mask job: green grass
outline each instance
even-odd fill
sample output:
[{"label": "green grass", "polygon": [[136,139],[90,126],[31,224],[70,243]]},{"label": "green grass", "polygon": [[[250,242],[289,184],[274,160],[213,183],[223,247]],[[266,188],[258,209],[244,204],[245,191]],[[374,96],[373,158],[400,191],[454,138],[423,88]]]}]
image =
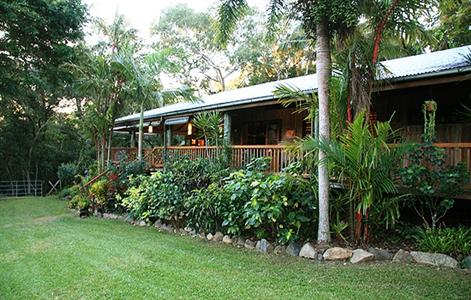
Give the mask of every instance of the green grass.
[{"label": "green grass", "polygon": [[53,198],[0,199],[0,299],[104,299],[140,299],[144,298],[171,299],[175,298],[224,299],[248,299],[252,298],[283,299],[471,299],[471,274],[461,270],[440,269],[414,265],[381,264],[355,265],[339,263],[316,263],[300,259],[259,254],[253,251],[239,250],[226,245],[212,244],[195,238],[159,233],[155,229],[135,227],[123,222],[93,218],[81,219],[69,213],[63,202]]}]

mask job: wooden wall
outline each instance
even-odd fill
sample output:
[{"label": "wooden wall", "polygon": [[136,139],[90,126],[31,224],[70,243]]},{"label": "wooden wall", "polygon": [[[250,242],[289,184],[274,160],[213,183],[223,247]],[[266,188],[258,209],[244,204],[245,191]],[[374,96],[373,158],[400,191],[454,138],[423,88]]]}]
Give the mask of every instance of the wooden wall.
[{"label": "wooden wall", "polygon": [[381,92],[374,95],[373,102],[373,111],[377,113],[377,117],[379,121],[384,121],[391,118],[391,122],[394,128],[401,129],[402,133],[408,140],[415,141],[420,141],[423,130],[423,115],[421,109],[423,102],[429,100],[436,100],[438,107],[436,118],[437,142],[471,142],[471,124],[465,122],[459,112],[463,110],[462,106],[465,105],[471,108],[471,80],[457,82],[388,91]]},{"label": "wooden wall", "polygon": [[292,140],[287,135],[287,131],[294,131],[294,136],[302,137],[304,127],[303,123],[306,113],[296,113],[296,108],[285,108],[280,105],[272,105],[272,106],[253,108],[234,111],[230,112],[232,119],[232,130],[231,134],[232,138],[232,143],[236,145],[247,144],[247,127],[250,126],[250,123],[267,121],[280,122],[280,131],[279,142]]}]

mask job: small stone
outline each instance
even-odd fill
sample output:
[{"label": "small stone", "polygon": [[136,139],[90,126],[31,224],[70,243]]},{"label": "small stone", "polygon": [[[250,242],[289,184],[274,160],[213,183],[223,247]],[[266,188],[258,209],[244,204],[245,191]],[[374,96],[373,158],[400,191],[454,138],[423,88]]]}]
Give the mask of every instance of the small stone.
[{"label": "small stone", "polygon": [[466,269],[467,269],[471,270],[471,256],[468,256],[466,257],[462,260],[460,264],[461,268]]},{"label": "small stone", "polygon": [[245,239],[244,247],[248,249],[255,249],[255,242],[249,239],[247,239],[246,241]]},{"label": "small stone", "polygon": [[274,249],[274,254],[278,255],[286,253],[286,247],[282,245],[277,245]]},{"label": "small stone", "polygon": [[334,247],[326,250],[323,255],[324,260],[332,261],[333,260],[345,260],[349,259],[352,255],[352,250],[344,248],[338,247]]},{"label": "small stone", "polygon": [[175,230],[174,229],[172,225],[163,225],[161,228],[161,230],[169,233],[174,233]]},{"label": "small stone", "polygon": [[233,241],[228,235],[224,235],[223,239],[222,240],[223,243],[226,244],[232,244],[233,242]]},{"label": "small stone", "polygon": [[446,267],[455,268],[457,267],[458,263],[455,259],[447,255],[439,253],[430,253],[424,252],[412,251],[410,254],[417,263],[426,264],[427,264],[440,267],[442,266]]},{"label": "small stone", "polygon": [[299,255],[301,248],[298,243],[292,242],[287,246],[286,251],[286,253],[290,256],[299,256]]},{"label": "small stone", "polygon": [[159,228],[161,228],[163,225],[162,221],[159,219],[155,221],[154,226],[154,227]]},{"label": "small stone", "polygon": [[212,241],[214,237],[212,233],[208,233],[206,236],[206,238],[208,241]]},{"label": "small stone", "polygon": [[375,256],[371,253],[362,249],[357,249],[352,252],[352,256],[350,260],[351,263],[356,264],[354,263],[359,263],[366,262],[374,260]]},{"label": "small stone", "polygon": [[271,252],[272,248],[271,244],[265,239],[262,239],[256,243],[256,249],[263,253],[266,253]]},{"label": "small stone", "polygon": [[317,260],[319,261],[323,261],[324,260],[323,255],[322,253],[318,253],[317,256]]},{"label": "small stone", "polygon": [[392,260],[394,256],[392,253],[385,249],[377,248],[373,247],[369,247],[368,250],[368,252],[372,253],[374,255],[374,259],[378,261],[388,261]]},{"label": "small stone", "polygon": [[238,236],[235,242],[235,246],[239,248],[241,248],[245,247],[245,240],[243,238],[239,237]]},{"label": "small stone", "polygon": [[135,224],[138,226],[143,227],[147,226],[146,222],[143,220],[141,220]]},{"label": "small stone", "polygon": [[220,232],[216,232],[213,237],[212,241],[217,242],[221,242],[223,239],[224,235]]},{"label": "small stone", "polygon": [[317,259],[317,251],[313,246],[311,243],[308,243],[304,244],[299,253],[299,256],[302,257],[312,259]]},{"label": "small stone", "polygon": [[405,263],[412,263],[414,260],[410,253],[407,251],[401,249],[399,250],[398,250],[394,256],[392,261],[394,262]]}]

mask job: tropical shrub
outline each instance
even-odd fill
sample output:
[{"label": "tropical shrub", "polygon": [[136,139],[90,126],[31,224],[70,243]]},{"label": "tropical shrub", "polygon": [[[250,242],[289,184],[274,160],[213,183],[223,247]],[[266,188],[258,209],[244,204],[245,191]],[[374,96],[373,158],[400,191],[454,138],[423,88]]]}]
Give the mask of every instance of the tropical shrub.
[{"label": "tropical shrub", "polygon": [[73,185],[70,187],[64,188],[59,192],[58,197],[62,199],[70,197],[71,198],[78,194],[80,189],[80,186],[78,185]]},{"label": "tropical shrub", "polygon": [[389,122],[378,122],[373,125],[368,124],[364,113],[360,113],[357,117],[340,136],[338,140],[317,140],[317,147],[326,153],[326,161],[320,163],[328,163],[340,182],[345,186],[349,196],[349,201],[352,201],[356,215],[355,234],[357,241],[362,237],[363,242],[368,242],[370,235],[370,224],[376,224],[371,221],[384,223],[388,226],[395,223],[399,216],[399,198],[391,202],[388,196],[397,193],[395,182],[398,167],[403,155],[405,147],[401,146],[393,147],[388,144],[398,139],[397,134],[391,127]]},{"label": "tropical shrub", "polygon": [[76,176],[78,172],[78,168],[76,164],[72,163],[63,163],[58,167],[57,174],[58,177],[61,182],[62,186],[66,187],[72,185],[74,182],[75,176]]},{"label": "tropical shrub", "polygon": [[184,205],[186,213],[186,224],[192,228],[196,229],[197,231],[208,232],[223,231],[222,225],[224,221],[223,217],[224,213],[230,210],[230,196],[225,189],[216,183],[211,183],[207,188],[199,189],[192,192],[191,196],[184,201]]},{"label": "tropical shrub", "polygon": [[184,216],[183,195],[181,188],[176,184],[172,173],[165,173],[157,172],[150,176],[145,176],[141,175],[131,179],[131,187],[127,191],[124,198],[121,198],[121,204],[132,214],[134,218],[145,220],[152,222],[157,219],[161,219],[169,223],[180,225]]},{"label": "tropical shrub", "polygon": [[85,210],[89,208],[91,204],[88,198],[82,194],[80,193],[76,195],[68,202],[68,207],[74,209]]},{"label": "tropical shrub", "polygon": [[108,194],[108,183],[106,179],[101,179],[101,180],[94,182],[89,189],[89,194],[91,197],[94,204],[97,208],[102,208],[107,204]]},{"label": "tropical shrub", "polygon": [[408,162],[408,166],[400,171],[403,186],[409,189],[413,200],[406,203],[413,208],[421,218],[426,229],[434,229],[454,203],[453,197],[460,194],[463,190],[463,188],[468,179],[468,174],[464,165],[462,163],[452,166],[446,166],[444,150],[435,146],[430,142],[426,142],[422,144],[414,146],[407,156]]},{"label": "tropical shrub", "polygon": [[252,189],[250,200],[244,206],[244,213],[245,225],[247,229],[254,228],[257,237],[266,237],[284,243],[298,239],[303,230],[307,230],[302,225],[307,225],[313,221],[315,215],[314,194],[311,183],[298,176],[286,173],[265,175],[261,180],[253,180],[250,185]]},{"label": "tropical shrub", "polygon": [[180,184],[184,193],[189,193],[195,189],[200,189],[206,187],[213,182],[220,181],[224,178],[229,175],[230,171],[226,164],[219,160],[198,159],[192,160],[186,157],[181,157],[183,158],[176,159],[167,166],[166,171],[172,173],[177,183]]},{"label": "tropical shrub", "polygon": [[[284,243],[307,236],[306,232],[314,226],[302,226],[312,223],[315,217],[314,208],[315,210],[314,199],[315,192],[312,188],[316,185],[293,173],[269,174],[263,173],[269,166],[270,160],[266,158],[259,158],[251,161],[245,169],[231,173],[222,187],[227,195],[227,200],[222,204],[224,209],[222,213],[224,230],[230,234],[245,235],[254,235],[272,239]],[[296,170],[292,166],[289,170]]]},{"label": "tropical shrub", "polygon": [[466,256],[471,254],[471,228],[467,227],[450,228],[444,227],[445,228],[426,229],[420,230],[418,236],[418,246],[419,250],[427,252],[436,252],[448,254],[456,257],[460,255]]},{"label": "tropical shrub", "polygon": [[422,136],[423,142],[421,145],[415,145],[408,155],[409,166],[401,170],[402,185],[410,189],[413,196],[413,201],[407,203],[415,209],[415,210],[421,218],[426,229],[434,229],[454,203],[453,197],[461,193],[464,185],[467,182],[468,176],[465,166],[461,164],[453,166],[447,166],[446,163],[444,150],[432,145],[436,138],[435,129],[435,119],[438,106],[434,100],[424,101],[422,107],[422,111],[424,119],[424,131]]}]

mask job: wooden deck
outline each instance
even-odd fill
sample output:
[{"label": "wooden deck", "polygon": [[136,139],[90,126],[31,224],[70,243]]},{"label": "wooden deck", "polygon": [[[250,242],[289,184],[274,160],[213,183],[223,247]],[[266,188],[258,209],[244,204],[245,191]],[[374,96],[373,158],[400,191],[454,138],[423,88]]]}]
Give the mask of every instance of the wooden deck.
[{"label": "wooden deck", "polygon": [[[289,153],[284,145],[235,145],[230,147],[232,159],[232,165],[235,167],[244,167],[252,158],[265,157],[272,157],[272,162],[270,168],[270,172],[279,172],[290,163],[301,158]],[[224,150],[219,147],[211,146],[207,147],[203,146],[170,146],[168,147],[156,147],[152,149],[144,149],[144,158],[152,168],[162,168],[164,164],[164,155],[166,151],[168,157],[174,158],[183,157],[187,157],[191,159],[205,158],[212,159],[219,156]],[[460,162],[464,163],[469,173],[471,173],[471,143],[436,143],[435,145],[445,150],[448,164],[456,164]],[[112,148],[112,160],[117,161],[124,156],[130,159],[135,159],[137,154],[137,148]],[[467,187],[471,188],[471,184]]]}]

